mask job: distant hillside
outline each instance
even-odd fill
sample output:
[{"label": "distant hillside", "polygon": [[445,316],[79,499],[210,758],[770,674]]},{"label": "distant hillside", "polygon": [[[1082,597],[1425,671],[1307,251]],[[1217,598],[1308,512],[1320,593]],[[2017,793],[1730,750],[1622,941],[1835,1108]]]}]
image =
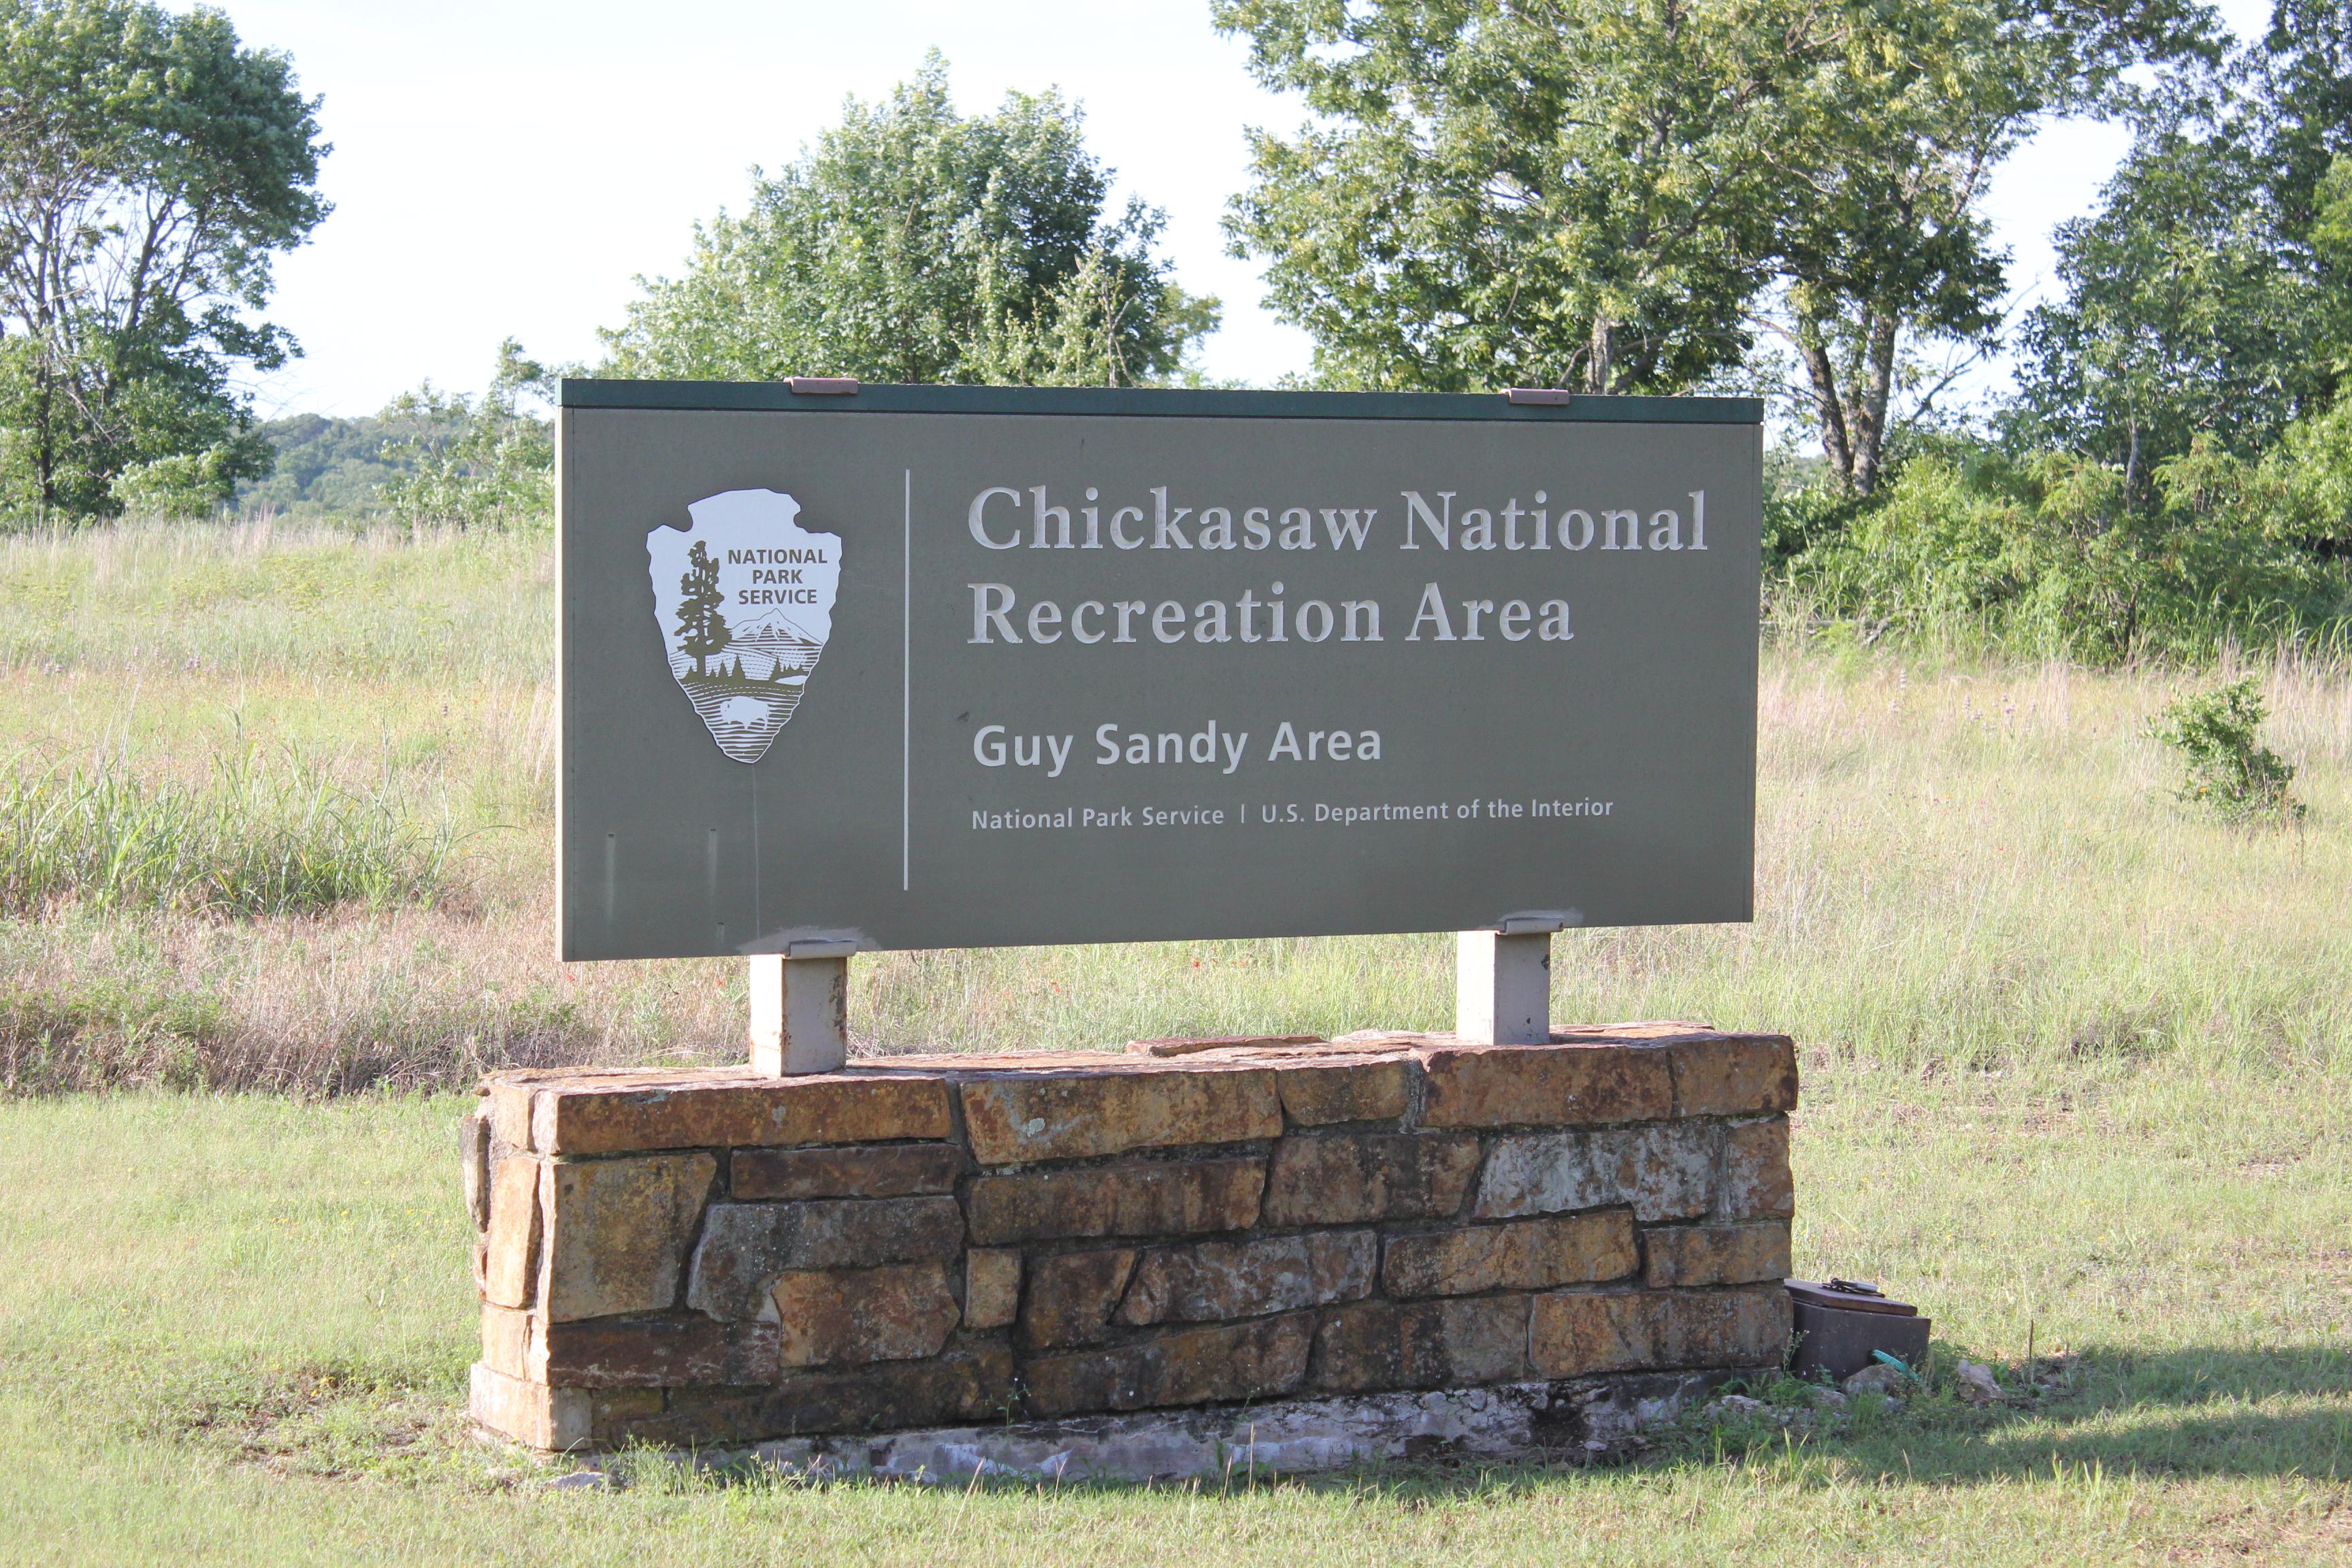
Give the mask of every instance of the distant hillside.
[{"label": "distant hillside", "polygon": [[350,418],[297,415],[262,424],[257,430],[277,451],[276,469],[268,479],[240,484],[234,502],[240,516],[267,510],[290,517],[363,517],[378,512],[377,490],[387,480],[416,470],[413,456],[388,462],[382,452],[386,442],[412,432],[415,422],[372,416]]}]

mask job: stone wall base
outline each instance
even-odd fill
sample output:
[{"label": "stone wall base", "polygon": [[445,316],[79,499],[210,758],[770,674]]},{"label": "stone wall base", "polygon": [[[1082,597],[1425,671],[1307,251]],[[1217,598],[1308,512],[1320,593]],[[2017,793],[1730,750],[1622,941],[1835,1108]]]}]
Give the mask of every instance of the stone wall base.
[{"label": "stone wall base", "polygon": [[704,1465],[752,1464],[814,1479],[864,1479],[929,1483],[966,1482],[975,1476],[1064,1481],[1221,1480],[1244,1476],[1301,1475],[1407,1461],[1583,1461],[1621,1447],[1642,1429],[1667,1422],[1733,1378],[1764,1374],[1769,1368],[1630,1375],[1427,1392],[1376,1394],[883,1434],[784,1439],[690,1456]]},{"label": "stone wall base", "polygon": [[[1790,1113],[1799,1089],[1792,1041],[1675,1022],[1558,1028],[1545,1044],[1490,1047],[1438,1035],[1377,1031],[1332,1040],[1152,1040],[1126,1052],[885,1058],[796,1079],[741,1071],[504,1073],[489,1080],[461,1142],[483,1314],[470,1405],[481,1425],[541,1449],[711,1450],[824,1439],[810,1457],[902,1451],[920,1469],[948,1439],[877,1434],[1016,1431],[1015,1423],[1107,1422],[1125,1445],[1194,1455],[1250,1441],[1221,1411],[1318,1410],[1269,1442],[1348,1464],[1438,1440],[1470,1411],[1532,1430],[1538,1406],[1491,1390],[1543,1388],[1546,1413],[1587,1381],[1719,1373],[1778,1362],[1790,1336]],[[1063,1451],[1046,1436],[997,1462],[1033,1467]]]}]

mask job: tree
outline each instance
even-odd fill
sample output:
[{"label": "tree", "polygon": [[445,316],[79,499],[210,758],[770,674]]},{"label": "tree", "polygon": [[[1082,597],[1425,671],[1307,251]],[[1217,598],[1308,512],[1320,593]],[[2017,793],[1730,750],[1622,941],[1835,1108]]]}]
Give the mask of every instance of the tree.
[{"label": "tree", "polygon": [[1853,497],[1873,495],[1883,474],[1895,395],[1916,345],[1934,341],[1990,347],[1999,324],[1995,306],[2005,289],[2004,256],[1993,248],[1980,205],[1992,173],[2049,116],[2111,106],[2127,69],[2146,62],[2211,56],[2210,15],[2191,0],[1925,0],[1902,6],[1854,5],[1835,61],[1809,78],[1786,149],[1775,258],[1784,287],[1775,324],[1804,368],[1806,396],[1836,489]]},{"label": "tree", "polygon": [[1900,8],[1853,39],[1809,92],[1803,135],[1790,143],[1774,243],[1782,288],[1771,325],[1792,350],[1803,374],[1803,405],[1818,433],[1832,487],[1844,496],[1867,497],[1877,488],[1906,353],[1920,336],[1983,343],[1998,323],[1992,306],[2003,289],[2002,267],[1977,206],[1992,170],[2023,136],[2032,110],[2007,71],[1982,64],[2004,58],[1982,9],[1966,5]]},{"label": "tree", "polygon": [[1985,339],[2004,279],[1979,209],[1989,174],[2043,115],[2098,103],[2130,64],[2203,47],[2204,11],[2190,0],[1216,0],[1217,25],[1249,36],[1260,79],[1303,94],[1319,120],[1290,142],[1257,137],[1255,184],[1236,205],[1230,230],[1239,249],[1265,258],[1276,309],[1315,334],[1324,374],[1365,384],[1462,389],[1511,378],[1608,392],[1679,390],[1743,358],[1768,285],[1780,287],[1774,324],[1797,353],[1835,484],[1867,496],[1879,481],[1894,393],[1912,342],[1923,335]]},{"label": "tree", "polygon": [[732,633],[721,612],[725,595],[719,584],[718,568],[704,542],[695,541],[688,552],[688,570],[682,575],[677,629],[681,647],[694,661],[697,677],[705,675],[704,659],[723,651],[732,641]]},{"label": "tree", "polygon": [[1318,372],[1327,381],[1370,387],[1466,390],[1504,384],[1573,386],[1593,393],[1680,391],[1746,353],[1750,303],[1769,276],[1773,145],[1788,133],[1783,106],[1843,20],[1839,5],[1810,0],[1777,5],[1672,0],[1380,0],[1347,7],[1322,0],[1214,0],[1216,26],[1249,37],[1253,72],[1269,88],[1298,92],[1317,118],[1289,140],[1253,132],[1254,186],[1235,201],[1226,225],[1234,255],[1263,258],[1276,312],[1315,335]]},{"label": "tree", "polygon": [[1055,94],[1010,94],[994,115],[960,117],[949,100],[945,64],[933,53],[919,75],[877,106],[848,101],[841,123],[774,178],[756,170],[750,210],[699,226],[683,275],[647,282],[622,328],[605,332],[608,374],[658,378],[776,379],[833,373],[883,382],[1133,384],[1176,374],[1189,348],[1215,326],[1217,302],[1184,294],[1153,251],[1164,216],[1133,200],[1115,219],[1105,213],[1111,174],[1085,151],[1080,113]]},{"label": "tree", "polygon": [[2250,60],[2258,86],[2257,117],[2261,124],[2272,190],[2285,232],[2297,242],[2307,242],[2322,211],[2321,188],[2336,161],[2352,156],[2352,0],[2274,0],[2271,26]]},{"label": "tree", "polygon": [[175,15],[147,0],[0,0],[0,461],[6,506],[48,519],[108,515],[133,496],[226,499],[238,479],[267,474],[269,456],[229,377],[238,363],[273,369],[298,349],[283,331],[248,318],[268,302],[272,254],[298,247],[329,211],[314,187],[326,144],[285,55],[241,47],[228,19],[215,10]]},{"label": "tree", "polygon": [[2282,443],[2308,454],[2326,445],[2294,423],[2320,418],[2342,384],[2352,339],[2352,4],[2345,0],[2279,0],[2268,35],[2218,70],[2179,73],[2141,100],[2134,145],[2094,215],[2060,226],[2057,240],[2065,296],[2027,318],[2019,424],[2025,434],[2119,467],[2133,504],[2146,506],[2155,468],[2204,442],[2214,451],[2253,461]]},{"label": "tree", "polygon": [[429,383],[392,401],[378,417],[404,433],[383,444],[383,459],[408,470],[387,481],[379,493],[379,503],[412,529],[437,523],[470,528],[538,523],[551,520],[553,495],[553,435],[551,422],[530,412],[527,403],[551,401],[561,373],[527,358],[519,342],[510,338],[501,342],[490,386],[478,403],[462,394],[442,394]]},{"label": "tree", "polygon": [[2252,55],[2251,68],[2258,88],[2252,117],[2258,124],[2279,227],[2309,268],[2320,312],[2317,329],[2325,340],[2314,386],[2322,394],[2341,389],[2352,374],[2352,0],[2275,0],[2271,27]]},{"label": "tree", "polygon": [[2034,309],[2024,322],[2019,409],[2030,437],[2082,452],[2119,469],[2128,500],[2145,506],[2158,464],[2186,453],[2200,436],[2238,457],[2257,457],[2315,397],[2323,376],[2321,290],[2284,233],[2262,145],[2200,95],[2170,97],[2146,121],[2095,214],[2060,225],[2055,238],[2064,299]]}]

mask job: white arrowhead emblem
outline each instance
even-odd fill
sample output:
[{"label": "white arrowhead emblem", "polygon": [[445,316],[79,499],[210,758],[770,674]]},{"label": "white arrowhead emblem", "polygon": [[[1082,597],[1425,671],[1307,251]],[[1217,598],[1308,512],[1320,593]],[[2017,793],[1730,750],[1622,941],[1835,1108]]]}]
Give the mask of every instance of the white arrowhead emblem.
[{"label": "white arrowhead emblem", "polygon": [[673,675],[726,756],[748,763],[758,761],[793,713],[829,637],[840,566],[840,536],[806,531],[798,525],[799,503],[790,495],[762,489],[721,492],[688,505],[691,528],[659,527],[647,533],[648,567],[656,614]]}]

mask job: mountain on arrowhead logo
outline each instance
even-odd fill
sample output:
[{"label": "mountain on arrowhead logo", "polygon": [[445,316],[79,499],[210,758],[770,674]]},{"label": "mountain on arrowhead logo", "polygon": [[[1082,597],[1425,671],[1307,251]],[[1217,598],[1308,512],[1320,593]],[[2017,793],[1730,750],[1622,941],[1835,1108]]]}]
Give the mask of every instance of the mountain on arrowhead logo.
[{"label": "mountain on arrowhead logo", "polygon": [[672,673],[724,754],[743,763],[756,763],[793,715],[829,637],[840,566],[840,536],[807,531],[798,525],[799,503],[790,495],[763,489],[726,491],[689,504],[690,529],[659,526],[647,534],[648,567],[657,616]]}]

